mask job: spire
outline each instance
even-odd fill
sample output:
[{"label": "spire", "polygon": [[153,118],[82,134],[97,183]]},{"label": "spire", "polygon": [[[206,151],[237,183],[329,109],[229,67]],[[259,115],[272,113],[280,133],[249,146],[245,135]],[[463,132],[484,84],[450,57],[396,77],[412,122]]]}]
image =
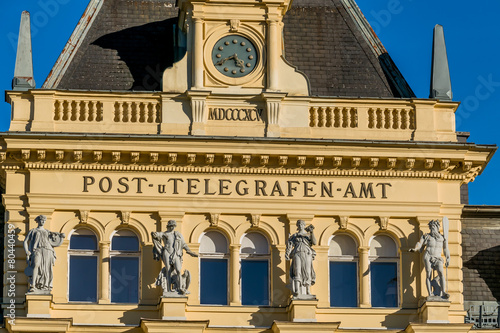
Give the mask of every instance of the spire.
[{"label": "spire", "polygon": [[14,77],[12,84],[12,90],[27,90],[35,88],[35,84],[33,72],[31,38],[30,19],[30,13],[26,11],[22,11],[19,34],[17,54]]},{"label": "spire", "polygon": [[446,47],[443,28],[441,25],[436,25],[434,29],[433,51],[432,60],[431,85],[430,94],[430,98],[436,98],[442,100],[452,100],[453,96],[447,55]]}]

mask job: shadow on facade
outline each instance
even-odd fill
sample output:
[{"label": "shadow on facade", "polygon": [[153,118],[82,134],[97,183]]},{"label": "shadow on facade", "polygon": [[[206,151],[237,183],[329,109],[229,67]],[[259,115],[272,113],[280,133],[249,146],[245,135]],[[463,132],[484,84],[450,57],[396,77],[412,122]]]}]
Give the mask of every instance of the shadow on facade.
[{"label": "shadow on facade", "polygon": [[480,278],[484,280],[494,298],[498,301],[500,301],[500,287],[498,283],[500,276],[500,245],[480,251],[475,255],[471,259],[464,263],[464,267],[469,269],[474,270],[479,274]]},{"label": "shadow on facade", "polygon": [[176,38],[176,24],[179,18],[171,18],[166,20],[154,22],[139,26],[129,28],[102,36],[91,43],[106,49],[111,49],[116,50],[121,60],[124,61],[132,76],[134,81],[130,90],[145,91],[161,91],[162,76],[165,69],[173,65],[174,62],[181,58],[185,52],[176,52],[176,45],[178,45]]}]

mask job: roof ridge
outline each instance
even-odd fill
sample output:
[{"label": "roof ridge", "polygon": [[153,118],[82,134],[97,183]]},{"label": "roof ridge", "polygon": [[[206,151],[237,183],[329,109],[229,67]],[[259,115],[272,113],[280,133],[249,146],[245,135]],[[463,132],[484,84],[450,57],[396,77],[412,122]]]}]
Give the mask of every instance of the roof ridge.
[{"label": "roof ridge", "polygon": [[62,51],[52,69],[49,73],[42,87],[44,89],[55,89],[62,79],[66,71],[84,40],[94,21],[103,5],[104,0],[90,0],[90,1],[84,13],[80,19],[73,32]]},{"label": "roof ridge", "polygon": [[359,29],[359,30],[370,48],[379,61],[383,71],[387,78],[397,91],[401,97],[406,98],[416,97],[413,91],[404,77],[390,56],[380,39],[374,31],[370,24],[355,1],[356,0],[340,0],[345,9]]}]

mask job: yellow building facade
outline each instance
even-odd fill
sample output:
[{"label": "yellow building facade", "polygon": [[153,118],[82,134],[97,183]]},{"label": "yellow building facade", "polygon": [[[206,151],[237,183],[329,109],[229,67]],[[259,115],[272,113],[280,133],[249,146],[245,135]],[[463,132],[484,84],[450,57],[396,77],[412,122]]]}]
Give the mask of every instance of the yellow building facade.
[{"label": "yellow building facade", "polygon": [[[285,60],[287,12],[293,9],[290,1],[205,1],[181,0],[171,9],[176,11],[173,40],[177,53],[171,66],[162,71],[161,91],[66,89],[61,82],[73,75],[68,66],[79,58],[66,49],[42,89],[6,92],[6,99],[12,106],[11,130],[1,136],[0,162],[6,214],[3,303],[6,332],[376,332],[469,332],[472,324],[464,324],[460,187],[481,174],[497,147],[461,142],[457,137],[454,114],[460,103],[407,96],[331,97],[312,95],[312,78]],[[189,294],[184,297],[162,297],[161,286],[154,285],[163,263],[154,260],[152,232],[166,231],[168,220],[174,220],[186,243],[199,257],[183,256],[183,268],[190,272]],[[446,217],[450,220],[448,244],[451,258],[447,273],[449,301],[428,301],[422,254],[408,252],[429,229],[428,221]],[[49,295],[29,293],[23,242],[29,230],[37,227],[36,216],[47,215],[46,229],[66,235],[62,244],[56,248],[52,290]],[[316,297],[308,300],[293,299],[290,289],[290,262],[284,257],[289,235],[295,233],[297,219],[313,225],[316,238],[314,268],[317,278],[310,291]],[[111,1],[91,1],[74,34],[77,46]],[[336,303],[336,292],[344,288],[334,273],[344,264],[352,269],[345,286],[352,304]],[[340,0],[337,5],[361,29],[364,21],[355,3]],[[383,266],[394,270],[390,285],[381,287],[375,275]],[[120,240],[137,240],[137,249],[120,248]],[[78,245],[77,239],[95,241],[95,245]],[[256,305],[253,292],[263,295]]]}]

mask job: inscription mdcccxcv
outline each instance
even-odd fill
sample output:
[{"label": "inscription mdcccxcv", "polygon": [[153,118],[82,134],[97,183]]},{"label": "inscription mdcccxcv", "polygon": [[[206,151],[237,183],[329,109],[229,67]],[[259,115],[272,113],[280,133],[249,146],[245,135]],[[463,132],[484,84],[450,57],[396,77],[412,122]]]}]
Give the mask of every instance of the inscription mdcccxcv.
[{"label": "inscription mdcccxcv", "polygon": [[102,193],[114,193],[123,194],[128,193],[157,195],[186,195],[209,196],[225,196],[236,195],[242,197],[248,196],[259,197],[292,197],[309,198],[318,197],[329,198],[388,199],[390,189],[393,184],[386,182],[349,182],[319,181],[279,180],[271,181],[256,179],[243,179],[235,181],[230,179],[177,178],[167,178],[163,181],[152,182],[145,177],[121,177],[114,180],[110,177],[103,177],[83,176],[83,187],[82,192],[86,193],[98,191]]},{"label": "inscription mdcccxcv", "polygon": [[209,120],[217,120],[240,121],[262,121],[263,109],[251,108],[253,109],[223,108],[209,108]]}]

